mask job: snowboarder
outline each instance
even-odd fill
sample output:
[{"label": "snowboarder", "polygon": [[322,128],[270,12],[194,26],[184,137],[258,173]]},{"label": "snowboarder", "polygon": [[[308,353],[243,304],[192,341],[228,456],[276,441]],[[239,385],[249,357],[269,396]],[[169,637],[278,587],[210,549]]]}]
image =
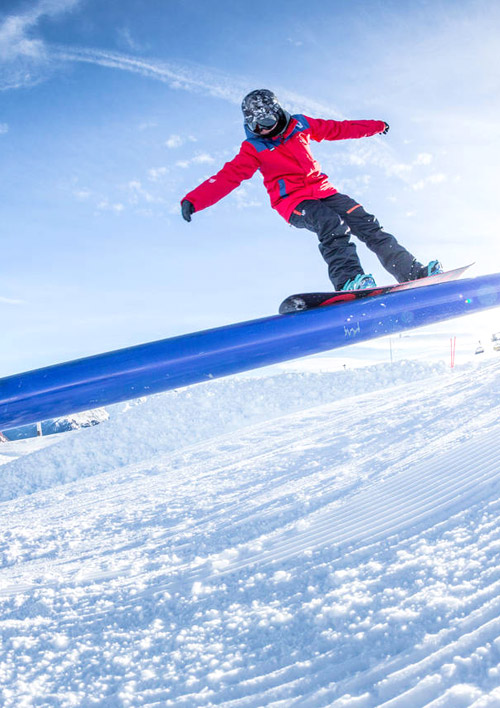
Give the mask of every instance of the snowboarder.
[{"label": "snowboarder", "polygon": [[357,290],[376,286],[372,275],[364,273],[351,234],[355,235],[375,253],[383,266],[399,282],[417,279],[443,271],[437,259],[424,266],[390,234],[384,231],[375,217],[364,210],[363,206],[349,196],[339,193],[330,183],[310,151],[309,141],[336,140],[365,137],[388,132],[390,126],[382,120],[348,120],[342,121],[318,119],[299,114],[291,115],[284,109],[270,90],[260,89],[251,92],[243,99],[242,106],[246,136],[237,155],[218,172],[181,199],[182,217],[190,223],[193,214],[216,203],[260,169],[272,205],[287,222],[298,228],[305,228],[316,233],[319,240],[319,249],[328,266],[329,276],[336,290]]}]

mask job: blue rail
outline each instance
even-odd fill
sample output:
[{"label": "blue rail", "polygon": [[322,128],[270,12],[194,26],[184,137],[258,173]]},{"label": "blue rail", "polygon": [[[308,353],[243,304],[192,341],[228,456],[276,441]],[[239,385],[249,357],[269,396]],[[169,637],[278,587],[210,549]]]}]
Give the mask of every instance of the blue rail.
[{"label": "blue rail", "polygon": [[273,316],[162,340],[68,362],[0,379],[0,431],[26,424],[135,398],[301,357],[495,307],[500,305],[500,274],[496,274],[429,286],[283,316]]}]

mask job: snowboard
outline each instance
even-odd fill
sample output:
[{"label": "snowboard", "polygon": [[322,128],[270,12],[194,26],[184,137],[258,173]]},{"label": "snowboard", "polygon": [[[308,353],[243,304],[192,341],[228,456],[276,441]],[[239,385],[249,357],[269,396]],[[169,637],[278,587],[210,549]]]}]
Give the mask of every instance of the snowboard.
[{"label": "snowboard", "polygon": [[416,280],[400,283],[359,290],[354,290],[295,294],[288,297],[282,302],[279,308],[279,314],[285,314],[307,310],[325,306],[349,302],[363,298],[389,294],[395,292],[433,285],[458,279],[473,263],[462,267]]}]

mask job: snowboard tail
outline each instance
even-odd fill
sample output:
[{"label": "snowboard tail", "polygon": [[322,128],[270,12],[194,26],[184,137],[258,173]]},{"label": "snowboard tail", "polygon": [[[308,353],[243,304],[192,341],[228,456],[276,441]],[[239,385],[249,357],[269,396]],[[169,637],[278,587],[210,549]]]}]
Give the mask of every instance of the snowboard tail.
[{"label": "snowboard tail", "polygon": [[325,306],[348,302],[368,297],[372,297],[441,283],[457,279],[474,264],[470,264],[462,267],[416,280],[396,284],[358,290],[305,293],[291,295],[282,302],[279,308],[279,314],[285,314],[307,310]]}]

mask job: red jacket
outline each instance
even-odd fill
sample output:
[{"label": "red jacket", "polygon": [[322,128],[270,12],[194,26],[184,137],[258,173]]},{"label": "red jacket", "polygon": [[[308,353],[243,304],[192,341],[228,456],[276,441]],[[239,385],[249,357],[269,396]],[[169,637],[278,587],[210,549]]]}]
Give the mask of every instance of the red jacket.
[{"label": "red jacket", "polygon": [[193,204],[196,212],[211,206],[240,185],[243,180],[251,178],[259,168],[273,207],[288,221],[295,207],[303,200],[322,198],[335,194],[337,190],[331,185],[310,151],[310,140],[337,140],[369,136],[382,132],[385,127],[385,122],[376,120],[342,121],[315,119],[301,115],[293,115],[284,134],[271,139],[254,135],[246,128],[247,138],[242,144],[239,153],[218,172],[185,196],[181,201],[188,200]]}]

